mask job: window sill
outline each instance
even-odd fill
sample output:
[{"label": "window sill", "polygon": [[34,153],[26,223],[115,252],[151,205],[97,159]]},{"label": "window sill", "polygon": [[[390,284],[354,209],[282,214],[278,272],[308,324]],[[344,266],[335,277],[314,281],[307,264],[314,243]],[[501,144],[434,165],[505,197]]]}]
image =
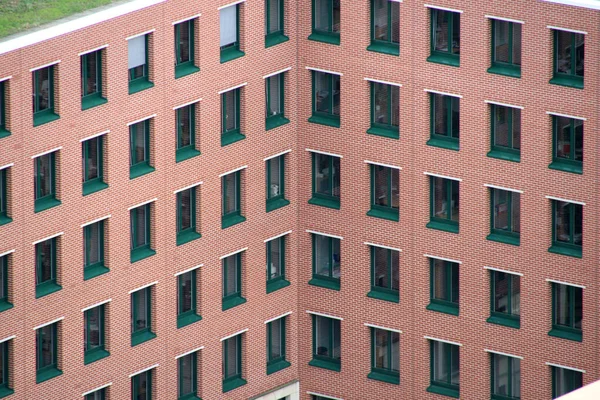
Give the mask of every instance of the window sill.
[{"label": "window sill", "polygon": [[584,84],[583,77],[573,77],[556,75],[548,82],[551,84],[568,87],[579,89],[584,89]]},{"label": "window sill", "polygon": [[521,67],[514,65],[493,65],[487,69],[488,74],[489,73],[507,76],[517,78],[521,78]]},{"label": "window sill", "polygon": [[447,54],[431,54],[427,59],[428,62],[436,63],[450,66],[459,67],[460,65],[460,57],[455,55]]},{"label": "window sill", "polygon": [[267,199],[266,204],[266,212],[268,212],[281,208],[290,204],[290,201],[284,198],[279,198],[277,199]]},{"label": "window sill", "polygon": [[94,107],[102,105],[107,103],[108,101],[106,98],[102,97],[100,93],[95,93],[97,94],[90,95],[82,98],[81,108],[82,110],[86,110]]},{"label": "window sill", "polygon": [[458,223],[445,222],[437,221],[430,221],[426,226],[427,228],[444,231],[452,233],[459,233],[459,227]]},{"label": "window sill", "polygon": [[7,137],[11,135],[11,132],[3,128],[0,128],[0,139],[3,138]]},{"label": "window sill", "polygon": [[175,66],[175,79],[177,79],[197,72],[200,71],[200,68],[194,65],[190,62],[184,64]]},{"label": "window sill", "polygon": [[273,292],[291,285],[291,283],[285,279],[275,279],[277,280],[267,281],[266,286],[266,293],[268,294]]},{"label": "window sill", "polygon": [[549,164],[548,168],[565,172],[579,174],[583,174],[583,163],[581,162],[561,160],[555,160],[550,164]]},{"label": "window sill", "polygon": [[131,250],[130,255],[130,262],[133,263],[144,259],[152,256],[156,254],[156,251],[152,249],[149,247],[143,247],[137,249]]},{"label": "window sill", "polygon": [[14,305],[6,300],[1,300],[0,303],[0,312],[6,311],[13,308],[14,306]]},{"label": "window sill", "polygon": [[36,383],[38,384],[46,381],[63,374],[63,372],[57,368],[50,368],[48,369],[47,369],[42,372],[37,372],[36,375]]},{"label": "window sill", "polygon": [[195,231],[187,231],[189,232],[185,232],[177,234],[176,243],[177,246],[179,246],[197,239],[201,238],[201,234]]},{"label": "window sill", "polygon": [[520,237],[517,237],[499,233],[491,233],[485,238],[488,240],[507,244],[516,246],[520,246]]},{"label": "window sill", "polygon": [[395,56],[399,56],[399,44],[388,43],[378,42],[372,42],[367,48],[368,51],[376,52]]},{"label": "window sill", "polygon": [[183,161],[197,156],[201,154],[200,151],[195,148],[191,146],[190,146],[188,147],[187,147],[176,150],[176,163],[182,162]]},{"label": "window sill", "polygon": [[224,299],[222,302],[222,311],[226,311],[227,310],[235,307],[242,304],[246,303],[247,299],[241,296],[237,296],[226,300]]},{"label": "window sill", "polygon": [[86,352],[84,355],[84,365],[87,365],[94,362],[107,357],[110,356],[110,353],[104,349],[99,348]]},{"label": "window sill", "polygon": [[194,312],[190,312],[189,314],[187,313],[180,315],[177,316],[177,328],[179,329],[192,324],[194,323],[202,320],[202,317]]},{"label": "window sill", "polygon": [[487,318],[486,322],[490,323],[504,326],[517,329],[520,329],[520,319],[516,319],[507,316],[493,315],[488,318]]},{"label": "window sill", "polygon": [[177,400],[203,400],[195,394],[196,393],[191,393],[177,398]]},{"label": "window sill", "polygon": [[247,381],[240,377],[239,377],[229,380],[224,380],[222,386],[222,392],[225,393],[230,391],[247,384]]},{"label": "window sill", "polygon": [[370,292],[367,295],[367,297],[395,303],[399,303],[399,293],[393,293],[381,291],[378,288],[372,287]]},{"label": "window sill", "polygon": [[131,336],[131,347],[133,347],[153,339],[157,337],[158,336],[154,333],[148,330],[145,331],[137,333],[133,333]]},{"label": "window sill", "polygon": [[562,255],[574,257],[578,258],[582,258],[582,249],[580,248],[576,248],[568,247],[561,244],[555,243],[548,249],[549,252]]},{"label": "window sill", "polygon": [[9,217],[4,215],[0,215],[0,226],[3,225],[7,224],[13,221],[13,219]]},{"label": "window sill", "polygon": [[394,139],[399,139],[399,128],[397,127],[384,128],[382,127],[371,126],[367,131],[368,134],[370,134],[384,137]]},{"label": "window sill", "polygon": [[487,153],[487,157],[495,158],[514,162],[520,162],[521,160],[520,154],[516,154],[507,152],[500,150],[492,150]]},{"label": "window sill", "polygon": [[130,180],[137,178],[155,171],[155,168],[151,166],[146,162],[144,162],[130,167],[130,172],[129,176]]},{"label": "window sill", "polygon": [[61,286],[54,282],[47,282],[40,284],[36,285],[36,299],[49,295],[62,289],[62,286]]},{"label": "window sill", "polygon": [[88,195],[102,190],[109,187],[109,185],[99,179],[96,179],[91,181],[85,182],[83,184],[82,192],[83,196],[87,196]]},{"label": "window sill", "polygon": [[400,379],[399,374],[395,374],[389,373],[391,374],[380,372],[372,371],[366,376],[370,379],[384,382],[392,384],[399,385],[400,383]]},{"label": "window sill", "polygon": [[150,88],[154,87],[154,83],[150,81],[146,78],[139,78],[137,79],[129,82],[129,95],[134,94]]},{"label": "window sill", "polygon": [[442,395],[455,398],[459,398],[460,394],[459,390],[442,387],[435,385],[436,384],[432,384],[425,390],[428,392]]},{"label": "window sill", "polygon": [[267,364],[267,375],[269,375],[281,370],[282,370],[292,365],[291,364],[291,363],[285,360],[281,360],[271,364]]},{"label": "window sill", "polygon": [[223,133],[221,136],[221,147],[223,147],[234,143],[244,139],[246,138],[246,136],[238,131],[232,131],[234,132]]},{"label": "window sill", "polygon": [[373,217],[384,219],[397,222],[399,221],[399,210],[390,208],[389,210],[377,209],[372,209],[367,212],[367,215]]},{"label": "window sill", "polygon": [[220,53],[220,63],[222,64],[229,61],[242,57],[246,54],[245,53],[237,48],[233,47],[232,48],[222,49]]},{"label": "window sill", "polygon": [[428,304],[426,308],[427,310],[439,312],[451,315],[458,316],[459,314],[459,309],[458,305],[450,305],[435,303],[431,302],[433,303]]},{"label": "window sill", "polygon": [[560,338],[573,341],[582,342],[582,332],[565,331],[561,329],[553,328],[552,330],[548,332],[548,335],[554,337]]},{"label": "window sill", "polygon": [[308,36],[308,40],[309,40],[326,43],[336,45],[340,45],[340,37],[339,33],[337,34],[330,34],[324,33],[314,32]]},{"label": "window sill", "polygon": [[313,358],[309,363],[310,366],[326,369],[338,372],[342,371],[341,370],[341,364],[338,360],[337,362],[332,360],[331,361]]},{"label": "window sill", "polygon": [[282,43],[287,42],[290,38],[282,33],[278,32],[277,33],[273,33],[265,36],[265,48],[268,48],[276,45]]},{"label": "window sill", "polygon": [[53,197],[48,197],[37,200],[35,200],[34,208],[34,212],[37,213],[54,207],[58,206],[62,204],[61,201],[52,196]]},{"label": "window sill", "polygon": [[447,139],[435,138],[433,137],[428,140],[426,144],[430,146],[443,148],[455,151],[459,151],[460,149],[459,139]]},{"label": "window sill", "polygon": [[314,194],[313,196],[308,202],[309,204],[321,206],[334,209],[340,209],[340,199],[336,197],[328,198],[316,197]]},{"label": "window sill", "polygon": [[[325,279],[317,276],[314,276],[313,274],[313,278],[309,281],[309,285],[316,286],[324,288],[333,290],[340,291],[340,279],[334,280]],[[335,278],[330,278],[333,279]]]},{"label": "window sill", "polygon": [[222,216],[222,229],[225,229],[235,225],[243,222],[247,220],[244,216],[237,214],[233,214],[235,215]]},{"label": "window sill", "polygon": [[46,110],[33,115],[33,126],[36,127],[56,120],[60,119],[60,115],[56,114],[51,110]]},{"label": "window sill", "polygon": [[284,115],[278,114],[280,115],[277,115],[266,118],[265,128],[267,131],[283,125],[287,124],[291,121],[283,116]]},{"label": "window sill", "polygon": [[84,268],[84,281],[91,279],[109,272],[109,269],[102,264],[98,264],[100,265],[91,266],[93,267]]},{"label": "window sill", "polygon": [[14,390],[7,387],[2,387],[4,388],[0,388],[0,399],[8,396],[13,394],[14,392]]},{"label": "window sill", "polygon": [[338,128],[340,127],[340,118],[339,116],[335,117],[331,116],[330,118],[329,116],[315,115],[313,114],[308,120],[308,122],[314,123],[327,126]]}]

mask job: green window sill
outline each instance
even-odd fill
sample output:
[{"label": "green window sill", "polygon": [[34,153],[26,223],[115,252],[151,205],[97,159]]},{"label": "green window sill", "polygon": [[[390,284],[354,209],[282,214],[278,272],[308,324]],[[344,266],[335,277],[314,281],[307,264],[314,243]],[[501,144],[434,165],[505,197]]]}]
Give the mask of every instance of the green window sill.
[{"label": "green window sill", "polygon": [[446,222],[438,221],[430,221],[426,226],[427,228],[439,230],[448,232],[453,233],[459,233],[459,224],[453,221],[451,223],[450,221]]},{"label": "green window sill", "polygon": [[548,167],[551,169],[558,170],[571,173],[579,174],[583,174],[583,163],[581,162],[562,160],[554,160]]},{"label": "green window sill", "polygon": [[109,272],[109,269],[102,264],[97,264],[97,265],[85,268],[84,269],[84,281],[85,281],[104,274]]},{"label": "green window sill", "polygon": [[178,233],[177,236],[176,241],[176,245],[179,246],[197,239],[201,238],[201,234],[195,231],[191,230],[186,232]]},{"label": "green window sill", "polygon": [[130,262],[133,263],[144,259],[152,256],[156,254],[156,251],[152,249],[148,246],[149,247],[143,247],[132,250],[131,249],[130,256]]},{"label": "green window sill", "polygon": [[313,194],[313,197],[307,202],[310,204],[321,206],[334,209],[340,209],[340,201],[339,197],[333,197],[333,196],[326,198],[317,196],[319,195],[317,194]]},{"label": "green window sill", "polygon": [[496,64],[498,65],[493,65],[489,68],[487,70],[488,73],[502,75],[510,77],[521,78],[521,67],[517,65],[500,65]]},{"label": "green window sill", "polygon": [[290,201],[284,198],[278,198],[276,199],[267,199],[266,202],[266,212],[268,212],[281,208],[290,204]]},{"label": "green window sill", "polygon": [[582,342],[582,332],[566,331],[559,328],[553,328],[552,330],[548,332],[548,335],[554,337],[560,338],[573,341]]},{"label": "green window sill", "polygon": [[231,214],[233,215],[222,216],[222,229],[225,229],[235,225],[243,222],[247,220],[244,216],[237,214]]},{"label": "green window sill", "polygon": [[329,116],[317,115],[313,114],[308,120],[309,122],[327,126],[339,128],[340,126],[340,117],[338,116]]},{"label": "green window sill", "polygon": [[192,324],[194,323],[202,320],[202,317],[194,312],[195,311],[190,311],[188,312],[177,316],[177,328],[179,329]]},{"label": "green window sill", "polygon": [[308,283],[313,286],[316,286],[333,290],[340,291],[340,280],[338,279],[330,278],[328,279],[326,278],[313,275],[313,277]]},{"label": "green window sill", "polygon": [[147,77],[143,77],[145,78],[139,78],[135,80],[131,81],[129,81],[129,95],[140,92],[147,89],[154,87],[154,83],[150,81],[149,81]]},{"label": "green window sill", "polygon": [[275,32],[277,33],[272,33],[265,36],[265,48],[268,48],[276,45],[282,43],[289,41],[289,37],[280,32]]},{"label": "green window sill", "polygon": [[179,397],[176,399],[181,400],[203,400],[199,397],[198,397],[196,393],[191,393]]},{"label": "green window sill", "polygon": [[338,372],[342,371],[341,370],[341,364],[340,360],[336,361],[332,359],[330,360],[326,360],[313,358],[309,363],[310,366],[326,369]]},{"label": "green window sill", "polygon": [[201,154],[199,150],[198,150],[192,146],[189,146],[176,150],[176,163],[182,162],[183,161],[197,156]]},{"label": "green window sill", "polygon": [[487,240],[499,242],[507,244],[516,246],[520,246],[520,237],[513,236],[508,234],[498,233],[490,233],[486,238]]},{"label": "green window sill", "polygon": [[266,121],[265,126],[267,131],[283,125],[287,124],[291,121],[283,116],[283,115],[280,114],[266,118]]},{"label": "green window sill", "polygon": [[84,357],[84,365],[87,365],[94,362],[107,357],[111,355],[110,354],[109,352],[102,348],[98,348],[85,352]]},{"label": "green window sill", "polygon": [[246,298],[245,298],[240,295],[227,299],[223,299],[222,304],[222,311],[226,311],[227,310],[235,307],[242,304],[246,303]]},{"label": "green window sill", "polygon": [[451,150],[458,151],[460,150],[460,147],[459,140],[457,139],[437,138],[433,137],[428,140],[426,144],[430,146],[438,147]]},{"label": "green window sill", "polygon": [[290,362],[289,362],[284,359],[285,360],[280,360],[271,364],[267,364],[267,375],[269,375],[281,370],[282,370],[292,365],[291,364]]},{"label": "green window sill", "polygon": [[5,299],[1,300],[0,301],[0,312],[6,311],[13,308],[14,306],[13,304],[9,302]]},{"label": "green window sill", "polygon": [[37,372],[36,375],[36,383],[38,384],[46,381],[63,374],[63,372],[57,368],[49,368],[47,369],[46,369],[41,372]]},{"label": "green window sill", "polygon": [[428,392],[438,394],[445,396],[456,398],[460,398],[460,391],[456,389],[452,389],[444,387],[438,386],[437,385],[432,383],[426,390]]},{"label": "green window sill", "polygon": [[58,206],[62,204],[60,200],[57,199],[53,196],[49,196],[38,200],[35,200],[34,207],[34,212],[37,213],[54,207]]},{"label": "green window sill", "polygon": [[197,72],[200,71],[200,68],[196,66],[191,62],[187,62],[180,65],[176,65],[175,68],[175,78],[177,79]]},{"label": "green window sill", "polygon": [[138,345],[153,339],[157,337],[157,335],[149,330],[146,330],[142,332],[133,333],[131,336],[131,347]]},{"label": "green window sill", "polygon": [[239,130],[238,130],[230,132],[221,134],[221,147],[223,147],[232,144],[241,140],[245,139],[246,137],[245,135],[239,132]]},{"label": "green window sill", "polygon": [[387,127],[371,126],[367,131],[368,134],[370,134],[384,137],[394,139],[399,139],[399,127],[390,126],[389,128]]},{"label": "green window sill", "polygon": [[373,209],[373,208],[367,212],[367,215],[373,217],[384,219],[397,222],[399,221],[399,211],[398,209],[390,208],[385,210],[383,209]]},{"label": "green window sill", "polygon": [[574,257],[578,258],[582,258],[582,249],[581,247],[577,248],[566,246],[559,243],[553,243],[553,244],[548,250],[549,252],[562,255]]},{"label": "green window sill", "polygon": [[500,325],[517,329],[520,329],[520,319],[511,317],[509,316],[501,316],[497,314],[488,317],[486,321],[486,322],[494,324]]},{"label": "green window sill", "polygon": [[395,56],[399,56],[400,51],[399,48],[399,44],[388,42],[379,42],[373,41],[367,48],[368,51],[376,52]]},{"label": "green window sill", "polygon": [[224,380],[222,386],[222,392],[225,393],[230,391],[247,384],[246,380],[240,377],[236,377],[236,378],[228,380]]},{"label": "green window sill", "polygon": [[4,128],[0,127],[0,139],[3,138],[7,137],[11,135],[11,132],[7,130]]},{"label": "green window sill", "polygon": [[13,221],[13,219],[5,215],[0,215],[0,226],[3,225],[7,224]]},{"label": "green window sill", "polygon": [[83,196],[86,196],[93,193],[100,191],[109,187],[109,185],[104,182],[100,179],[96,179],[86,182],[83,183],[82,192]]},{"label": "green window sill", "polygon": [[280,279],[276,279],[269,281],[267,281],[266,286],[266,294],[271,293],[280,289],[290,286],[291,283],[287,280],[282,278]]},{"label": "green window sill", "polygon": [[62,286],[61,286],[54,282],[50,281],[49,282],[45,282],[41,284],[36,285],[36,299],[39,298],[49,295],[62,289]]},{"label": "green window sill", "polygon": [[340,45],[340,34],[330,33],[314,32],[309,35],[308,40],[309,40],[326,43],[336,45]]},{"label": "green window sill", "polygon": [[7,387],[3,387],[1,388],[0,389],[0,399],[3,398],[7,397],[13,394],[14,392],[14,390]]},{"label": "green window sill", "polygon": [[394,373],[392,372],[388,373],[373,371],[372,371],[366,376],[370,379],[384,382],[392,384],[399,385],[400,384],[400,380],[399,373]]},{"label": "green window sill", "polygon": [[33,126],[36,127],[56,120],[61,119],[59,115],[54,113],[53,110],[45,110],[34,114],[33,119]]},{"label": "green window sill", "polygon": [[244,52],[235,47],[230,47],[232,48],[222,49],[220,52],[220,62],[221,64],[244,56],[245,54]]},{"label": "green window sill", "polygon": [[520,153],[516,153],[516,154],[511,152],[499,150],[492,150],[487,153],[488,157],[500,159],[508,161],[519,162],[521,161]]},{"label": "green window sill", "polygon": [[95,93],[97,94],[89,95],[87,96],[82,98],[81,107],[82,110],[86,110],[104,104],[105,104],[109,101],[107,99],[101,96],[101,93]]},{"label": "green window sill", "polygon": [[432,303],[428,304],[426,308],[427,310],[439,312],[451,315],[458,316],[459,314],[459,309],[458,305],[442,304],[431,302]]},{"label": "green window sill", "polygon": [[155,171],[155,168],[149,165],[148,162],[143,162],[130,167],[130,175],[129,173],[130,180],[134,179],[153,172]]},{"label": "green window sill", "polygon": [[436,63],[450,66],[459,67],[460,65],[460,57],[456,55],[439,53],[431,54],[427,59],[428,62]]},{"label": "green window sill", "polygon": [[367,297],[395,303],[399,303],[399,292],[393,293],[386,291],[380,290],[380,289],[376,287],[372,287],[370,292],[367,295]]},{"label": "green window sill", "polygon": [[549,82],[551,84],[568,87],[579,89],[584,89],[584,84],[583,77],[555,75]]}]

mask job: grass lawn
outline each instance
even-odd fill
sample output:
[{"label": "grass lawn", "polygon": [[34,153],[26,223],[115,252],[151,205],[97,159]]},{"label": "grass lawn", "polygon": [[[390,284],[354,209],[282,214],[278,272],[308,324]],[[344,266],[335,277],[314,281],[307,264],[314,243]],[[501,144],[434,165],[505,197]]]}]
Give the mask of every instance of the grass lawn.
[{"label": "grass lawn", "polygon": [[0,38],[45,24],[76,13],[104,5],[116,2],[120,0],[0,0]]}]

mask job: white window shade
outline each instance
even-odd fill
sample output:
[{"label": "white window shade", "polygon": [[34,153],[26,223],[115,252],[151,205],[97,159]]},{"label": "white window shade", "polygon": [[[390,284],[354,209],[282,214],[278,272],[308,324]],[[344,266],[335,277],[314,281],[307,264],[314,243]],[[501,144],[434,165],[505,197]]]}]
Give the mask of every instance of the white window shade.
[{"label": "white window shade", "polygon": [[138,37],[128,40],[128,67],[129,69],[137,67],[146,63],[146,34]]},{"label": "white window shade", "polygon": [[234,5],[227,7],[220,10],[220,45],[221,47],[229,45],[237,41],[237,5]]}]

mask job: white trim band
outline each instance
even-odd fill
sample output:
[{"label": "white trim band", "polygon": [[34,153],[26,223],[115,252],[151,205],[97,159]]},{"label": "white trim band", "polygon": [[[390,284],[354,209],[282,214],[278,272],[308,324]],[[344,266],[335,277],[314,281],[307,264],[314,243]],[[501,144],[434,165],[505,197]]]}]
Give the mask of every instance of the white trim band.
[{"label": "white trim band", "polygon": [[344,237],[331,234],[323,233],[321,232],[308,229],[306,229],[307,234],[308,233],[315,234],[328,237],[335,238],[341,240],[343,240],[343,238]]},{"label": "white trim band", "polygon": [[150,119],[157,117],[157,113],[150,115],[146,117],[140,119],[127,123],[127,126],[130,126],[147,120]]},{"label": "white trim band", "polygon": [[276,317],[274,317],[265,321],[264,320],[264,324],[267,324],[276,320],[283,318],[292,314],[292,311],[290,311]]},{"label": "white trim band", "polygon": [[570,283],[569,283],[548,278],[544,280],[547,282],[565,285],[573,287],[581,288],[582,289],[586,289],[586,286]]},{"label": "white trim band", "polygon": [[204,266],[204,264],[200,264],[190,268],[189,268],[183,271],[175,273],[174,276],[175,277],[176,277],[183,274],[193,271],[200,268]]},{"label": "white trim band", "polygon": [[292,233],[292,230],[290,230],[283,233],[277,235],[264,240],[263,242],[266,243],[270,241],[274,240]]},{"label": "white trim band", "polygon": [[61,62],[61,60],[59,60],[45,64],[41,66],[35,67],[29,70],[29,72],[34,72],[41,69],[51,66],[55,65]]},{"label": "white trim band", "polygon": [[133,206],[130,207],[126,210],[130,211],[133,209],[146,205],[150,203],[152,203],[158,200],[158,198],[155,198],[148,200]]},{"label": "white trim band", "polygon": [[105,300],[87,307],[82,309],[81,312],[85,312],[86,311],[94,308],[108,303],[112,301],[112,299],[110,298],[106,300]]},{"label": "white trim band", "polygon": [[343,318],[327,314],[306,310],[306,313],[313,315],[329,318],[335,319],[338,320],[343,321]]},{"label": "white trim band", "polygon": [[61,321],[64,320],[65,317],[64,316],[55,319],[49,322],[44,323],[37,326],[33,328],[34,331],[39,329],[53,324]]},{"label": "white trim band", "polygon": [[500,186],[498,186],[490,184],[485,184],[482,186],[489,188],[502,190],[507,191],[514,192],[522,194],[524,192],[521,190],[513,189]]},{"label": "white trim band", "polygon": [[328,70],[322,69],[306,66],[305,68],[308,70],[319,72],[336,75],[340,76],[340,77],[344,75],[341,73]]},{"label": "white trim band", "polygon": [[377,329],[389,331],[394,332],[401,334],[403,332],[397,329],[396,329],[384,327],[377,325],[368,323],[364,323],[364,326]]},{"label": "white trim band", "polygon": [[183,191],[199,186],[203,184],[203,181],[201,181],[187,186],[183,188],[175,190],[173,193],[174,194],[176,194]]},{"label": "white trim band", "polygon": [[373,165],[376,165],[389,168],[395,169],[402,170],[402,167],[386,164],[368,160],[364,160],[364,164],[365,163]]},{"label": "white trim band", "polygon": [[36,245],[45,241],[48,240],[58,237],[64,234],[64,232],[60,232],[55,234],[36,241],[32,243],[32,245]]},{"label": "white trim band", "polygon": [[240,249],[225,255],[222,256],[218,259],[222,260],[226,258],[248,250],[248,247],[246,247],[241,249]]},{"label": "white trim band", "polygon": [[176,360],[183,357],[188,355],[199,351],[204,349],[205,347],[206,346],[201,346],[197,348],[184,353],[179,355],[175,357]]},{"label": "white trim band", "polygon": [[82,56],[88,54],[101,50],[102,50],[108,47],[110,45],[106,44],[92,49],[91,50],[87,50],[77,54],[79,55],[77,56]]},{"label": "white trim band", "polygon": [[524,275],[521,273],[510,271],[498,268],[488,266],[484,266],[483,269],[488,270],[500,272],[509,274],[513,275],[522,276]]},{"label": "white trim band", "polygon": [[151,366],[138,371],[129,375],[129,378],[131,378],[135,376],[153,369],[158,367],[159,365],[158,363]]},{"label": "white trim band", "polygon": [[555,26],[548,25],[547,28],[552,30],[556,30],[574,33],[579,34],[587,35],[588,33],[589,32],[577,30],[566,28],[559,27]]},{"label": "white trim band", "polygon": [[342,400],[344,399],[330,396],[315,392],[309,391],[306,392],[306,393],[313,396],[322,397],[331,400]]},{"label": "white trim band", "polygon": [[[404,85],[397,83],[395,83],[387,81],[381,80],[365,77],[364,80],[366,81],[383,84],[387,85],[398,86],[396,87],[401,87]],[[391,1],[393,0],[389,0],[387,1]]]},{"label": "white trim band", "polygon": [[110,386],[114,383],[110,382],[106,384],[99,387],[93,389],[89,391],[82,394],[82,397],[84,397],[97,391],[101,390]]},{"label": "white trim band", "polygon": [[245,2],[247,0],[238,0],[236,1],[220,7],[219,6],[217,10],[219,10],[232,6]]},{"label": "white trim band", "polygon": [[443,175],[428,172],[424,172],[424,175],[426,175],[440,178],[453,180],[455,181],[462,182],[462,179],[458,178],[451,177]]},{"label": "white trim band", "polygon": [[460,264],[462,264],[462,262],[460,261],[442,257],[440,257],[428,254],[424,254],[424,257],[429,258],[436,259],[449,262]]},{"label": "white trim band", "polygon": [[59,146],[50,150],[31,156],[31,159],[34,159],[51,153],[62,150],[63,148],[63,146]]},{"label": "white trim band", "polygon": [[505,107],[514,108],[522,110],[525,108],[522,106],[513,105],[505,103],[504,103],[488,100],[484,100],[484,103],[488,104],[501,106]]},{"label": "white trim band", "polygon": [[11,75],[12,76],[3,77],[5,78],[0,78],[0,82],[3,82],[7,80],[12,79],[13,76]]},{"label": "white trim band", "polygon": [[176,25],[181,23],[184,22],[190,21],[190,20],[199,18],[201,16],[200,12],[199,14],[194,15],[190,17],[185,18],[171,23],[173,24],[171,25]]},{"label": "white trim band", "polygon": [[288,67],[281,70],[271,73],[267,75],[263,76],[263,79],[266,79],[279,74],[284,73],[291,70],[292,68],[293,67]]},{"label": "white trim band", "polygon": [[425,92],[430,93],[442,95],[447,96],[454,97],[462,99],[464,97],[461,95],[453,94],[430,89],[424,89]]},{"label": "white trim band", "polygon": [[586,205],[586,203],[578,201],[570,200],[566,199],[547,195],[547,196],[544,197],[547,199],[554,200],[558,201],[571,203],[573,204]]},{"label": "white trim band", "polygon": [[377,244],[370,242],[365,242],[362,244],[369,246],[377,247],[395,251],[402,252],[402,250],[401,249],[383,245]]},{"label": "white trim band", "polygon": [[217,93],[220,95],[227,92],[243,87],[247,85],[248,83],[246,82],[220,91]]},{"label": "white trim band", "polygon": [[249,329],[247,328],[245,329],[244,329],[235,333],[222,338],[219,340],[222,342],[226,340],[234,337],[249,331]]},{"label": "white trim band", "polygon": [[309,152],[314,153],[331,156],[339,158],[343,158],[343,156],[338,154],[321,151],[308,148],[306,148],[305,151]]},{"label": "white trim band", "polygon": [[203,98],[198,98],[198,99],[190,101],[180,105],[173,107],[173,110],[176,110],[190,105],[198,103],[203,100],[201,99]]},{"label": "white trim band", "polygon": [[125,38],[126,41],[128,41],[132,39],[152,33],[156,31],[156,29],[152,29],[150,30],[133,35]]},{"label": "white trim band", "polygon": [[78,141],[81,143],[94,138],[105,135],[106,134],[110,133],[110,130],[106,130],[99,133],[97,133],[93,135],[86,137]]},{"label": "white trim band", "polygon": [[446,340],[440,339],[434,337],[428,336],[424,336],[424,339],[445,343],[462,347],[463,345],[459,343]]},{"label": "white trim band", "polygon": [[570,367],[562,365],[549,362],[546,362],[545,365],[555,367],[566,369],[583,373],[586,373],[586,371],[581,369]]},{"label": "white trim band", "polygon": [[486,352],[500,355],[518,359],[523,360],[523,358],[522,356],[518,356],[507,353],[500,352],[488,349],[484,349],[484,352]]},{"label": "white trim band", "polygon": [[248,165],[244,165],[244,166],[239,167],[233,170],[228,171],[219,175],[219,178],[223,178],[222,177],[242,170],[248,168]]},{"label": "white trim band", "polygon": [[424,6],[428,8],[432,8],[441,10],[446,11],[460,13],[462,14],[464,12],[461,10],[453,9],[439,6],[427,4],[424,4]]},{"label": "white trim band", "polygon": [[108,215],[103,217],[101,217],[96,219],[85,223],[80,226],[82,228],[95,223],[102,221],[111,217],[111,214]]},{"label": "white trim band", "polygon": [[131,294],[140,290],[146,289],[147,288],[158,284],[158,281],[154,281],[154,282],[147,284],[132,290],[127,293],[130,294]]},{"label": "white trim band", "polygon": [[544,0],[544,1],[557,4],[568,5],[596,10],[600,10],[600,2],[599,4],[597,0]]},{"label": "white trim band", "polygon": [[483,16],[488,19],[500,20],[501,21],[510,22],[520,24],[524,24],[524,21],[517,20],[508,18],[489,15],[488,15]]},{"label": "white trim band", "polygon": [[17,250],[16,249],[12,249],[0,254],[0,257],[3,257],[13,253]]},{"label": "white trim band", "polygon": [[12,163],[2,166],[0,166],[0,170],[3,170],[14,166],[14,163]]},{"label": "white trim band", "polygon": [[587,118],[575,116],[564,114],[548,111],[546,111],[546,114],[555,116],[569,118],[585,121],[587,120]]},{"label": "white trim band", "polygon": [[13,335],[6,338],[2,339],[0,339],[0,344],[16,338],[16,335]]},{"label": "white trim band", "polygon": [[290,149],[284,151],[271,156],[269,156],[263,159],[263,161],[267,161],[274,158],[284,155],[293,151]]}]

